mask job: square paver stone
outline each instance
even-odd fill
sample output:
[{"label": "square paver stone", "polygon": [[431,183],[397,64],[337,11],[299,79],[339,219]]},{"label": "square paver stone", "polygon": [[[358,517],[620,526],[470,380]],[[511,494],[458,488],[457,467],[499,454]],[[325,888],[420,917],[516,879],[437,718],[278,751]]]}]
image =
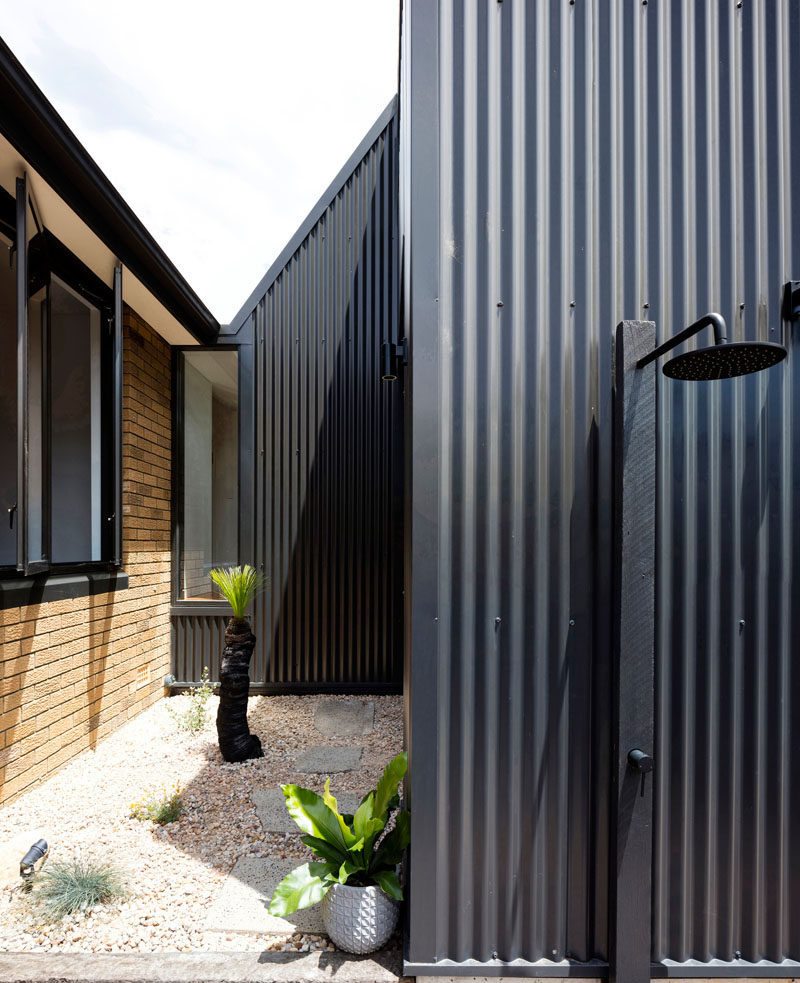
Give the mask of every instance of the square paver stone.
[{"label": "square paver stone", "polygon": [[[252,797],[256,810],[265,832],[270,833],[284,833],[301,835],[301,832],[289,815],[286,807],[284,794],[280,789],[254,790]],[[340,813],[354,813],[360,803],[362,796],[351,792],[345,792],[336,797]]]},{"label": "square paver stone", "polygon": [[351,736],[368,734],[373,730],[374,722],[374,704],[370,702],[365,704],[352,701],[335,701],[331,700],[319,703],[315,708],[313,720],[315,728],[322,734],[326,736]]},{"label": "square paver stone", "polygon": [[270,857],[266,858],[245,857],[238,860],[224,883],[221,891],[206,913],[204,927],[206,931],[269,934],[284,934],[298,932],[325,934],[320,904],[301,910],[284,919],[269,914],[267,910],[275,888],[282,879],[299,864],[297,860]]},{"label": "square paver stone", "polygon": [[296,763],[296,771],[303,773],[316,773],[328,775],[339,772],[353,771],[359,768],[363,748],[337,747],[324,746],[307,748],[300,756]]}]

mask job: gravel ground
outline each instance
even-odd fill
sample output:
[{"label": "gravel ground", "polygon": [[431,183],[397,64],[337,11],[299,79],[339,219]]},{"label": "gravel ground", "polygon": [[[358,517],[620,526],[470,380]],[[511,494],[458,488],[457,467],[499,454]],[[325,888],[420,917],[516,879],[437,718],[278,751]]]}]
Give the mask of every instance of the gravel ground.
[{"label": "gravel ground", "polygon": [[[375,703],[375,725],[372,733],[355,737],[324,737],[313,730],[313,707],[325,700],[358,700],[363,698],[327,696],[259,696],[249,700],[249,728],[261,738],[266,757],[240,764],[225,764],[217,748],[215,724],[217,697],[209,699],[207,725],[197,736],[179,732],[167,708],[182,709],[189,697],[183,696],[162,700],[92,750],[85,752],[47,781],[0,810],[0,843],[27,829],[46,828],[52,837],[49,860],[68,860],[87,855],[106,857],[124,870],[130,890],[126,900],[53,925],[42,924],[28,898],[17,890],[0,890],[0,951],[79,951],[90,952],[310,950],[333,946],[319,936],[260,936],[202,931],[205,913],[237,859],[244,856],[306,857],[308,852],[295,836],[265,835],[251,799],[252,790],[293,782],[321,791],[324,777],[292,771],[299,752],[312,745],[364,747],[360,771],[332,775],[331,792],[350,790],[362,792],[374,786],[388,760],[402,749],[402,698],[371,696],[362,700]],[[185,811],[180,820],[165,827],[129,818],[130,804],[151,790],[177,782],[182,785]]]}]

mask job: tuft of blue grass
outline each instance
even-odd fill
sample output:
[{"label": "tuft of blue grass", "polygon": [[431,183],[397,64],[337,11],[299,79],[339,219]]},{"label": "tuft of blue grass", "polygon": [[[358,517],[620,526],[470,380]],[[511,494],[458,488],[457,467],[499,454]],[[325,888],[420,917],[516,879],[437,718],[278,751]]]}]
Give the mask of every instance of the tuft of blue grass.
[{"label": "tuft of blue grass", "polygon": [[92,858],[82,858],[73,861],[48,863],[36,879],[37,889],[32,899],[49,921],[58,921],[66,916],[73,915],[124,896],[126,892],[123,876],[117,868],[103,860]]}]

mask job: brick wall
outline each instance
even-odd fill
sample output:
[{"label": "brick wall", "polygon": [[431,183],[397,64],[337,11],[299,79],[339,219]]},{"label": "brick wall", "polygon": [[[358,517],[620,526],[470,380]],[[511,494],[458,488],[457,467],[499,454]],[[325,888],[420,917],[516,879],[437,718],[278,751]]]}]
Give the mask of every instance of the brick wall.
[{"label": "brick wall", "polygon": [[125,309],[123,380],[123,463],[124,569],[130,577],[128,590],[1,610],[0,620],[0,802],[9,800],[89,747],[163,696],[162,679],[169,670],[171,412],[171,366],[169,346],[134,312]]}]

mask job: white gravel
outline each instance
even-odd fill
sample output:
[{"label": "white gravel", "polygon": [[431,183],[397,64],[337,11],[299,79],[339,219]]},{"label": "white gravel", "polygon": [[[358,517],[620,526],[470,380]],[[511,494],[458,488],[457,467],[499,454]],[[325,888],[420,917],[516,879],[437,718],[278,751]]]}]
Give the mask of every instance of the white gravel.
[{"label": "white gravel", "polygon": [[[320,936],[263,936],[204,932],[201,928],[206,911],[237,859],[243,856],[307,856],[297,837],[264,833],[251,799],[253,789],[271,789],[290,781],[321,791],[325,776],[303,775],[292,770],[299,751],[318,744],[364,747],[360,771],[332,775],[331,789],[363,792],[374,786],[388,760],[402,749],[402,697],[314,696],[253,697],[249,703],[250,730],[261,737],[265,758],[234,765],[223,762],[216,743],[216,696],[210,699],[207,725],[197,736],[179,732],[166,707],[180,708],[183,696],[161,701],[90,751],[85,752],[51,778],[0,810],[0,843],[27,829],[44,828],[53,831],[49,860],[68,860],[83,855],[104,856],[126,874],[130,892],[126,900],[53,925],[42,923],[29,899],[18,890],[0,890],[0,951],[60,951],[111,952],[255,950],[276,949],[305,951],[332,946]],[[375,727],[368,735],[320,738],[313,728],[314,707],[326,700],[360,700],[375,704]],[[130,805],[149,790],[178,781],[183,787],[184,814],[179,821],[164,827],[128,818]]]}]

